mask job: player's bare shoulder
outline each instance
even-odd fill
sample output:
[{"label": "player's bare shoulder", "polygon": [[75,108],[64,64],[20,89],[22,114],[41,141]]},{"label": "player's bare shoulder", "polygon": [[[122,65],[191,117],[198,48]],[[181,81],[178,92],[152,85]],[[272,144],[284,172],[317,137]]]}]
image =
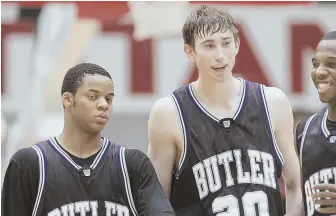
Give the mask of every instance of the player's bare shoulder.
[{"label": "player's bare shoulder", "polygon": [[157,100],[152,107],[150,114],[148,123],[149,129],[149,133],[153,132],[154,133],[158,132],[159,133],[164,133],[169,134],[169,135],[174,137],[178,134],[180,126],[180,124],[177,109],[175,104],[171,96],[167,96]]},{"label": "player's bare shoulder", "polygon": [[276,87],[265,87],[265,94],[267,101],[269,104],[282,105],[290,105],[289,102],[288,98],[284,92],[280,89]]},{"label": "player's bare shoulder", "polygon": [[272,125],[275,130],[279,128],[281,117],[284,122],[286,122],[290,125],[293,120],[291,104],[286,94],[280,89],[276,87],[265,87],[264,90],[265,94],[265,98],[266,98],[269,111],[272,124]]}]

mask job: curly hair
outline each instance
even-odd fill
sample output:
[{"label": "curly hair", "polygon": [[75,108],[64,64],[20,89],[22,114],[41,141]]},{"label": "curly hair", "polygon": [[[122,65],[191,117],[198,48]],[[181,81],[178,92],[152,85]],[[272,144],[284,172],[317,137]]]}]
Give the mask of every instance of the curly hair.
[{"label": "curly hair", "polygon": [[83,63],[76,65],[68,70],[64,77],[61,90],[61,95],[65,92],[69,92],[75,95],[77,91],[80,86],[81,86],[83,79],[85,75],[98,75],[105,76],[111,79],[112,80],[111,76],[105,69],[98,65],[91,63]]}]

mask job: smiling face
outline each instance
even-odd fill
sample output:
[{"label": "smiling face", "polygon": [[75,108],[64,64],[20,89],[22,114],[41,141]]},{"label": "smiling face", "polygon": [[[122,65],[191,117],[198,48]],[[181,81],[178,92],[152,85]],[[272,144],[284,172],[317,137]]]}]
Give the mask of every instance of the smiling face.
[{"label": "smiling face", "polygon": [[312,80],[314,84],[317,89],[321,102],[326,103],[332,104],[336,104],[336,40],[322,40],[318,45],[314,56],[312,60],[313,69],[311,74]]}]

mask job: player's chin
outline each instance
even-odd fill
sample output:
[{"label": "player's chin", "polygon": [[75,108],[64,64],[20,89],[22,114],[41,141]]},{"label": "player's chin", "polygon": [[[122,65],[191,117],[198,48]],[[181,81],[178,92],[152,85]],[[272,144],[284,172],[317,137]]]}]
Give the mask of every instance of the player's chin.
[{"label": "player's chin", "polygon": [[324,103],[328,104],[330,100],[324,97],[320,97],[322,96],[319,97],[321,102]]},{"label": "player's chin", "polygon": [[226,70],[222,71],[219,71],[221,72],[215,71],[212,72],[212,77],[213,81],[217,82],[218,83],[224,82],[228,79],[228,75],[229,75],[227,71]]},{"label": "player's chin", "polygon": [[319,98],[322,103],[331,104],[336,104],[336,95],[334,94],[332,93],[334,92],[330,92],[323,94],[319,94]]},{"label": "player's chin", "polygon": [[95,123],[90,125],[90,129],[91,131],[96,133],[100,132],[104,129],[107,124],[101,124]]}]

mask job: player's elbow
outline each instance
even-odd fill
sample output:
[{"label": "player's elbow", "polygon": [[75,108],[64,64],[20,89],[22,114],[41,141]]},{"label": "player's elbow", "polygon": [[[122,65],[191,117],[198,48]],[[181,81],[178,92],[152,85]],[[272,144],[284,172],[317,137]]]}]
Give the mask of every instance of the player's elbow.
[{"label": "player's elbow", "polygon": [[286,193],[289,192],[295,193],[297,192],[301,192],[301,187],[300,182],[294,181],[290,181],[285,183]]},{"label": "player's elbow", "polygon": [[288,178],[290,179],[285,179],[285,190],[287,195],[290,196],[295,197],[295,199],[297,199],[301,200],[302,198],[301,183],[299,179],[297,178]]},{"label": "player's elbow", "polygon": [[283,177],[285,185],[286,193],[289,192],[293,192],[295,193],[299,191],[301,194],[301,186],[300,173],[299,166],[293,166],[293,163],[294,165],[296,161],[290,161],[292,162],[292,166],[288,166],[290,164],[288,164],[287,163],[287,167],[284,168],[283,173]]}]

